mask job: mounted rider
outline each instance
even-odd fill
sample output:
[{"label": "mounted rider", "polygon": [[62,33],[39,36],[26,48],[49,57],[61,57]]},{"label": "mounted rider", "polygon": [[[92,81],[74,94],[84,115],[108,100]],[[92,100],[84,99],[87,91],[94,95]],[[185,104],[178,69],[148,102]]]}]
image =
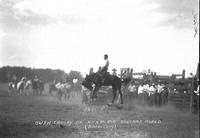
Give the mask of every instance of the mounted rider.
[{"label": "mounted rider", "polygon": [[106,53],[104,56],[104,61],[105,63],[101,70],[101,71],[104,75],[108,70],[109,64],[108,55]]},{"label": "mounted rider", "polygon": [[99,69],[96,76],[95,77],[96,82],[99,77],[101,78],[101,83],[104,83],[106,74],[108,74],[107,70],[108,72],[109,63],[108,56],[106,53],[104,56],[104,62],[105,62],[103,67],[99,67]]}]

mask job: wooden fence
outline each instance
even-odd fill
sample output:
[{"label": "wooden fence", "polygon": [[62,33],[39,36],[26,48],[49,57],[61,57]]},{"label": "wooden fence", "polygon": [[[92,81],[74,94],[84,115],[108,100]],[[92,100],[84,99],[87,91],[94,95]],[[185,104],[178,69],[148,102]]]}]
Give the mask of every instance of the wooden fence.
[{"label": "wooden fence", "polygon": [[191,102],[190,98],[190,94],[180,93],[172,93],[174,94],[170,93],[168,96],[168,104],[174,105],[179,108],[185,108],[189,109],[190,107],[190,100]]}]

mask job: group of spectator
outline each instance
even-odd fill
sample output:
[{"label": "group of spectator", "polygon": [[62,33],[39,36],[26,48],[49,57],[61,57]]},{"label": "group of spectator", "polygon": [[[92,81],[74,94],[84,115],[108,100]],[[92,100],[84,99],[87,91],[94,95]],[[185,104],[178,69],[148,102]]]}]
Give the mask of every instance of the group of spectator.
[{"label": "group of spectator", "polygon": [[32,83],[33,95],[35,95],[38,96],[36,95],[41,96],[44,89],[44,82],[41,80],[40,80],[36,75],[32,81]]},{"label": "group of spectator", "polygon": [[11,80],[8,84],[8,94],[11,95],[15,94],[20,95],[31,95],[29,94],[38,95],[42,95],[42,93],[44,89],[44,82],[41,80],[36,76],[32,79],[28,79],[27,77],[22,77],[18,82],[17,79],[15,79]]},{"label": "group of spectator", "polygon": [[168,101],[168,93],[169,93],[168,89],[165,84],[163,84],[159,82],[160,83],[142,83],[138,85],[136,84],[129,85],[128,88],[129,92],[133,92],[134,93],[134,97],[137,97],[139,103],[145,105],[145,104],[153,106],[157,106],[166,105]]}]

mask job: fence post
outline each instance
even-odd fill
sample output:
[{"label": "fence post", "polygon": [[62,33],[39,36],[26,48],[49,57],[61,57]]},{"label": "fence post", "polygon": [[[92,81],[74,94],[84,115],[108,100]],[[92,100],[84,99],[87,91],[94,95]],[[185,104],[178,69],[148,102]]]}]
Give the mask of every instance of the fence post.
[{"label": "fence post", "polygon": [[192,82],[190,92],[190,110],[192,113],[193,105],[193,95],[194,87],[193,89],[194,85],[194,77],[193,75]]},{"label": "fence post", "polygon": [[182,74],[182,79],[185,79],[185,69],[183,69]]},{"label": "fence post", "polygon": [[133,77],[133,69],[132,67],[130,72],[131,80]]},{"label": "fence post", "polygon": [[123,74],[123,69],[121,67],[120,72],[120,78],[122,78]]},{"label": "fence post", "polygon": [[182,104],[183,108],[184,109],[186,105],[186,96],[183,92],[183,106]]}]

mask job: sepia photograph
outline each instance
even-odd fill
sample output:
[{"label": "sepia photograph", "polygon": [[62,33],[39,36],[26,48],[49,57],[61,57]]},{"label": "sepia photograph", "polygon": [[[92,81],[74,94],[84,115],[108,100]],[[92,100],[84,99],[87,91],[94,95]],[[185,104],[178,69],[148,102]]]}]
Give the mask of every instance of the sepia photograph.
[{"label": "sepia photograph", "polygon": [[199,0],[0,0],[0,138],[199,138],[199,44]]}]

